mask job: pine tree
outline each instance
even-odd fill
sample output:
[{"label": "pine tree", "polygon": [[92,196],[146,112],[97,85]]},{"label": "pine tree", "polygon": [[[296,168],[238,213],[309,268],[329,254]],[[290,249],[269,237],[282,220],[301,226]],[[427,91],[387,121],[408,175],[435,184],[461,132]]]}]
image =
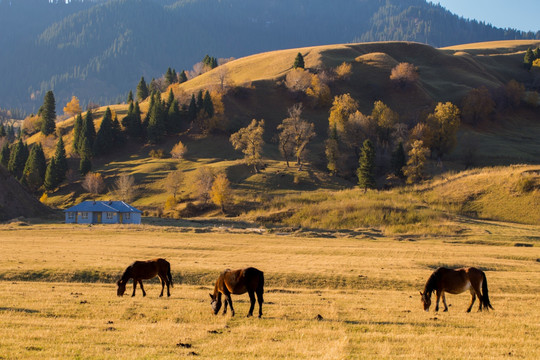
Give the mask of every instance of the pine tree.
[{"label": "pine tree", "polygon": [[294,69],[299,68],[305,69],[303,68],[305,67],[303,55],[299,52],[296,57],[294,62],[293,67]]},{"label": "pine tree", "polygon": [[165,80],[168,86],[174,83],[175,82],[175,78],[172,69],[169,67],[166,72],[165,75]]},{"label": "pine tree", "polygon": [[92,169],[92,164],[89,156],[84,155],[80,160],[79,169],[80,174],[84,176],[85,175]]},{"label": "pine tree", "polygon": [[112,122],[112,127],[113,143],[116,144],[121,144],[125,141],[121,128],[120,124],[117,116],[116,113]]},{"label": "pine tree", "polygon": [[75,120],[73,134],[73,147],[75,152],[80,154],[80,140],[82,129],[83,123],[83,119],[81,114],[78,114]]},{"label": "pine tree", "polygon": [[133,103],[134,98],[133,97],[133,93],[131,89],[128,94],[127,101],[128,104]]},{"label": "pine tree", "polygon": [[93,144],[93,155],[98,156],[108,153],[114,144],[113,130],[112,117],[112,113],[109,107],[107,107],[99,130],[96,136],[95,140]]},{"label": "pine tree", "polygon": [[364,141],[359,162],[359,167],[357,171],[358,181],[359,186],[365,190],[366,192],[368,188],[372,189],[376,187],[375,178],[375,151],[373,145],[369,139]]},{"label": "pine tree", "polygon": [[137,97],[138,101],[142,101],[146,99],[149,95],[149,92],[148,87],[144,79],[144,77],[141,77],[141,79],[137,87]]},{"label": "pine tree", "polygon": [[9,143],[7,142],[5,142],[1,150],[0,151],[0,164],[4,166],[7,170],[8,166],[10,157],[10,152]]},{"label": "pine tree", "polygon": [[9,142],[12,142],[15,138],[15,133],[14,126],[12,125],[8,127],[6,131],[7,135],[7,138]]},{"label": "pine tree", "polygon": [[197,108],[197,114],[200,113],[204,106],[204,97],[202,89],[201,91],[200,89],[197,95],[197,104],[196,102]]},{"label": "pine tree", "polygon": [[53,156],[49,162],[49,163],[46,170],[44,181],[44,188],[49,191],[53,190],[57,187],[59,183],[58,178],[59,180],[59,176],[55,158]]},{"label": "pine tree", "polygon": [[188,109],[188,119],[190,123],[194,121],[196,119],[197,115],[197,107],[195,97],[192,93],[192,95]]},{"label": "pine tree", "polygon": [[56,108],[54,95],[52,91],[48,91],[44,98],[44,102],[41,109],[41,120],[42,118],[41,127],[41,132],[45,135],[49,135],[54,133],[56,128],[55,119],[56,121]]},{"label": "pine tree", "polygon": [[173,79],[172,83],[177,83],[178,81],[178,75],[175,69],[172,69],[172,79]]},{"label": "pine tree", "polygon": [[207,117],[212,117],[214,114],[214,108],[210,94],[208,91],[206,91],[204,96],[203,103],[203,108],[206,113],[209,116]]},{"label": "pine tree", "polygon": [[165,107],[168,109],[174,100],[175,99],[174,94],[172,88],[171,88],[168,94],[168,96],[167,100],[165,104]]},{"label": "pine tree", "polygon": [[533,52],[531,48],[528,48],[524,57],[524,59],[523,64],[526,69],[529,70],[532,68],[533,61],[535,60],[535,57]]},{"label": "pine tree", "polygon": [[402,142],[399,142],[399,143],[394,150],[391,155],[391,165],[393,172],[397,177],[402,178],[404,177],[403,168],[406,164],[406,156],[404,148]]},{"label": "pine tree", "polygon": [[68,171],[68,166],[65,148],[63,140],[61,136],[60,136],[56,146],[54,158],[53,157],[55,164],[56,168],[56,172],[57,182],[59,184],[65,180],[67,171]]},{"label": "pine tree", "polygon": [[187,81],[188,79],[187,80],[187,76],[184,69],[183,71],[182,69],[182,71],[179,76],[179,83],[183,83]]},{"label": "pine tree", "polygon": [[91,157],[92,155],[93,146],[96,134],[95,129],[92,112],[89,110],[86,115],[83,121],[81,133],[79,141],[79,154],[82,156],[87,155],[85,156]]},{"label": "pine tree", "polygon": [[181,131],[182,129],[182,118],[179,107],[178,101],[175,98],[169,108],[167,116],[167,131],[170,133],[177,133]]},{"label": "pine tree", "polygon": [[161,102],[159,94],[155,94],[155,98],[154,103],[149,114],[149,117],[147,133],[147,139],[150,143],[155,144],[159,142],[165,133],[166,130],[165,125],[165,114],[163,110],[163,105]]},{"label": "pine tree", "polygon": [[24,169],[28,156],[28,150],[24,143],[23,145],[22,139],[19,139],[17,143],[13,147],[11,150],[9,163],[8,164],[8,169],[15,178],[21,179]]},{"label": "pine tree", "polygon": [[47,165],[44,153],[41,145],[42,144],[38,143],[33,146],[31,150],[28,158],[26,162],[22,177],[21,182],[27,185],[31,190],[35,191],[40,188],[43,184]]}]

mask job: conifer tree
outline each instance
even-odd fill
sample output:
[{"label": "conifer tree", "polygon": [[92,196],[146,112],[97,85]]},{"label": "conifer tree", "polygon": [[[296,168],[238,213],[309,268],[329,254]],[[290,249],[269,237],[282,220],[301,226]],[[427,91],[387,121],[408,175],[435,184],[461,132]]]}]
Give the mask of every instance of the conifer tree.
[{"label": "conifer tree", "polygon": [[403,168],[406,164],[406,156],[404,148],[402,142],[399,142],[399,143],[394,150],[391,155],[391,167],[393,172],[396,177],[402,178],[404,177]]},{"label": "conifer tree", "polygon": [[148,126],[147,133],[147,139],[150,143],[155,144],[159,142],[165,133],[166,130],[165,125],[165,120],[164,115],[163,106],[161,102],[159,94],[155,94],[154,103],[150,111],[149,116]]},{"label": "conifer tree", "polygon": [[24,143],[23,145],[22,139],[19,139],[17,143],[16,143],[11,150],[9,163],[8,164],[8,169],[14,177],[20,180],[23,174],[24,169],[28,156],[28,150]]},{"label": "conifer tree", "polygon": [[172,88],[171,88],[168,94],[167,103],[166,101],[165,108],[167,109],[169,108],[175,98],[174,95]]},{"label": "conifer tree", "polygon": [[305,67],[303,55],[299,52],[296,57],[294,62],[293,67],[294,69],[299,68],[305,69],[303,68]]},{"label": "conifer tree", "polygon": [[533,52],[531,48],[528,48],[524,57],[524,59],[523,64],[526,69],[529,70],[532,68],[533,61],[535,60],[535,57]]},{"label": "conifer tree", "polygon": [[127,101],[128,104],[133,102],[134,98],[133,97],[133,93],[131,89],[128,94]]},{"label": "conifer tree", "polygon": [[89,156],[84,155],[80,160],[79,169],[80,174],[84,176],[85,175],[92,169],[92,164]]},{"label": "conifer tree", "polygon": [[37,143],[32,147],[28,158],[25,165],[21,182],[27,185],[31,190],[35,191],[43,185],[45,174],[46,168],[47,166],[45,156],[41,144]]},{"label": "conifer tree", "polygon": [[[57,183],[59,184],[65,180],[67,171],[68,171],[68,166],[65,148],[62,136],[60,136],[56,146],[54,158],[53,158],[55,163],[56,169],[56,173]],[[51,161],[52,163],[52,158]]]},{"label": "conifer tree", "polygon": [[197,115],[197,107],[195,97],[193,93],[191,99],[188,109],[188,119],[190,123],[194,121],[196,119]]},{"label": "conifer tree", "polygon": [[80,153],[80,140],[82,129],[83,123],[83,119],[81,114],[78,114],[75,120],[73,134],[73,147],[76,153]]},{"label": "conifer tree", "polygon": [[201,91],[200,89],[197,95],[197,104],[196,102],[197,108],[197,114],[200,113],[204,106],[204,97],[202,89]]},{"label": "conifer tree", "polygon": [[141,77],[141,79],[137,87],[137,97],[138,101],[142,101],[146,99],[149,95],[149,92],[148,87],[144,79],[144,77]]},{"label": "conifer tree", "polygon": [[92,112],[89,110],[86,115],[83,121],[81,133],[79,141],[79,154],[82,156],[87,155],[85,156],[91,157],[96,134]]},{"label": "conifer tree", "polygon": [[174,73],[173,72],[171,68],[169,67],[166,72],[165,75],[165,80],[168,86],[174,83],[175,81]]},{"label": "conifer tree", "polygon": [[4,166],[7,170],[8,166],[10,157],[10,152],[9,143],[7,142],[5,142],[1,150],[0,151],[0,164]]},{"label": "conifer tree", "polygon": [[210,94],[208,91],[206,91],[203,100],[203,108],[204,110],[208,116],[208,117],[212,117],[214,114],[214,108]]},{"label": "conifer tree", "polygon": [[112,113],[109,107],[107,107],[99,130],[96,135],[95,140],[93,144],[93,155],[98,156],[108,153],[114,144],[113,128],[112,119]]},{"label": "conifer tree", "polygon": [[172,83],[177,83],[178,81],[178,75],[175,69],[172,69],[172,79],[173,79]]},{"label": "conifer tree", "polygon": [[182,71],[179,76],[179,83],[183,83],[187,81],[188,79],[187,80],[187,76],[184,69],[183,71],[182,69]]},{"label": "conifer tree", "polygon": [[182,129],[182,123],[181,125],[182,119],[181,113],[180,111],[178,102],[175,98],[169,108],[167,116],[167,131],[170,133],[177,133],[181,131]]},{"label": "conifer tree", "polygon": [[57,187],[59,183],[58,178],[59,180],[59,175],[57,169],[56,162],[55,157],[51,158],[47,167],[46,170],[44,181],[44,188],[49,191],[53,190]]},{"label": "conifer tree", "polygon": [[364,141],[359,162],[359,167],[357,171],[358,181],[359,186],[364,189],[365,192],[369,188],[371,189],[376,187],[375,178],[375,151],[373,145],[369,139]]},{"label": "conifer tree", "polygon": [[8,127],[6,131],[7,135],[8,141],[11,142],[15,139],[15,133],[14,126],[12,125]]},{"label": "conifer tree", "polygon": [[7,136],[7,133],[3,124],[1,122],[0,125],[0,137],[4,137]]},{"label": "conifer tree", "polygon": [[55,122],[56,118],[56,107],[54,95],[52,91],[48,91],[44,98],[44,102],[41,109],[41,132],[45,135],[49,135],[55,132],[56,126]]},{"label": "conifer tree", "polygon": [[118,117],[115,113],[115,115],[112,122],[112,130],[113,140],[114,144],[122,144],[124,141],[124,139],[119,121],[118,122]]}]

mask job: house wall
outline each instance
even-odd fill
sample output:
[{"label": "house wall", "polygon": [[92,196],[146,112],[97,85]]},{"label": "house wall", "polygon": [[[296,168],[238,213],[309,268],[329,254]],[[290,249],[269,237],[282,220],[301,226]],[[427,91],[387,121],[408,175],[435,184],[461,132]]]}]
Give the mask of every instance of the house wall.
[{"label": "house wall", "polygon": [[[123,213],[123,223],[126,224],[140,224],[141,222],[141,215],[142,214],[133,212],[131,213]],[[129,218],[126,219],[126,214],[129,214]]]},{"label": "house wall", "polygon": [[112,214],[112,218],[109,219],[107,216],[108,214],[108,212],[103,212],[102,215],[102,223],[105,224],[115,224],[119,223],[119,217],[117,212],[113,212]]},{"label": "house wall", "polygon": [[[77,215],[77,223],[82,224],[91,224],[93,223],[93,219],[94,217],[92,212],[79,212]],[[87,218],[85,219],[83,215],[83,214],[87,213]]]},{"label": "house wall", "polygon": [[[77,213],[75,212],[66,212],[65,215],[65,222],[68,224],[72,223],[76,223],[77,219]],[[71,219],[70,217],[70,213],[73,217]]]}]

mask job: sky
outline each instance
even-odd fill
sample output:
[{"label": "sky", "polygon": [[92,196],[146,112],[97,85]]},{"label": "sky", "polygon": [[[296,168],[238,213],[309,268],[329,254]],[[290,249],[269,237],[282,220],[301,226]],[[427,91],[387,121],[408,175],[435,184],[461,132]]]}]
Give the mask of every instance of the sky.
[{"label": "sky", "polygon": [[474,19],[492,24],[493,26],[505,28],[513,28],[524,31],[533,31],[535,32],[540,30],[540,0],[431,0],[434,4],[439,3],[448,10],[456,14],[465,18]]}]

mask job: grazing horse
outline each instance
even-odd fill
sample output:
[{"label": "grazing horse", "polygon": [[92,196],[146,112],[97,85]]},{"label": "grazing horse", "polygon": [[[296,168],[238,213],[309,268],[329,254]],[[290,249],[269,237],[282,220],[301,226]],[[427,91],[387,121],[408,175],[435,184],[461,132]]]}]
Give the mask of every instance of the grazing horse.
[{"label": "grazing horse", "polygon": [[448,308],[445,297],[445,292],[453,294],[459,294],[469,289],[472,296],[471,302],[466,312],[470,312],[477,295],[480,303],[478,311],[481,311],[484,307],[486,310],[493,309],[490,303],[488,292],[487,280],[484,272],[473,267],[457,269],[450,269],[442,267],[434,271],[427,281],[423,293],[420,292],[424,309],[427,313],[431,304],[431,295],[434,290],[437,297],[435,311],[439,311],[439,301],[442,295],[444,307],[444,311],[448,311]]},{"label": "grazing horse", "polygon": [[264,286],[264,276],[263,272],[253,267],[243,269],[235,270],[227,269],[219,275],[215,285],[214,293],[210,294],[212,310],[216,316],[221,308],[221,297],[223,293],[225,298],[224,302],[225,304],[223,314],[227,313],[227,305],[229,305],[233,316],[235,315],[231,297],[231,294],[239,295],[248,292],[251,304],[247,317],[252,316],[255,304],[255,293],[257,294],[257,298],[259,305],[259,319],[262,315],[262,310]]},{"label": "grazing horse", "polygon": [[163,296],[164,286],[167,285],[167,296],[170,296],[169,286],[173,287],[173,283],[170,268],[170,263],[164,259],[159,258],[145,261],[136,261],[127,267],[121,278],[117,283],[118,287],[117,292],[117,296],[123,296],[126,288],[126,285],[130,278],[133,278],[133,290],[132,297],[135,296],[136,287],[138,282],[143,293],[143,297],[147,295],[143,287],[142,280],[151,279],[158,275],[161,281],[162,288],[160,296],[161,298]]}]

